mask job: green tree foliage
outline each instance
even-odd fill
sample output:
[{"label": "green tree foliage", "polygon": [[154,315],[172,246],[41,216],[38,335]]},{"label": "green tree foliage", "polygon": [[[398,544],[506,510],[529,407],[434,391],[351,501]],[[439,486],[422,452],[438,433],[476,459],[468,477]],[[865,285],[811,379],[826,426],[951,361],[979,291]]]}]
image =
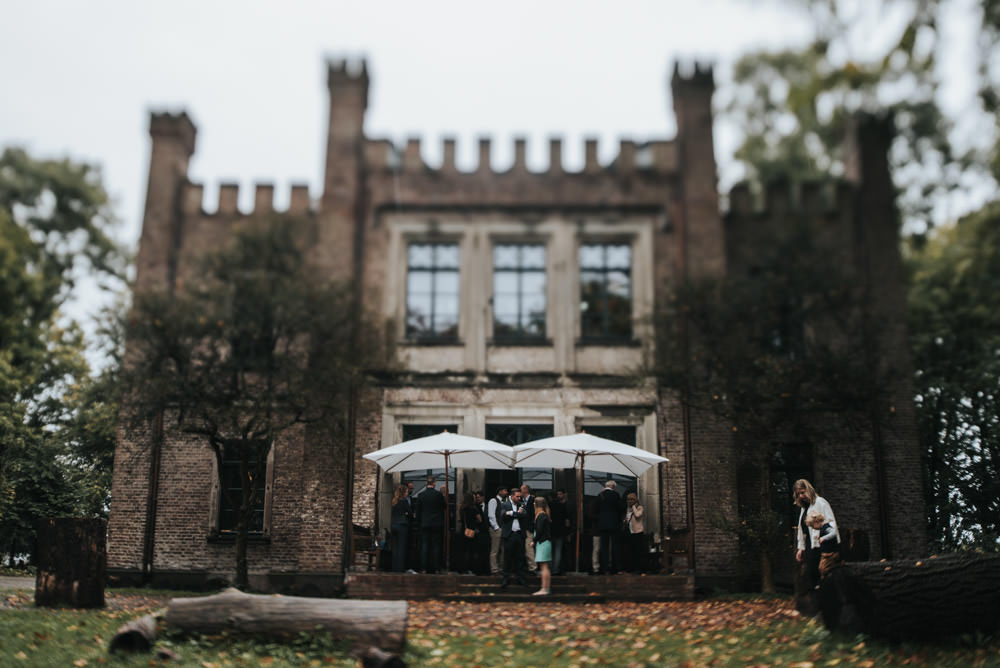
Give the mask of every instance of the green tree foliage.
[{"label": "green tree foliage", "polygon": [[658,375],[665,387],[676,389],[692,409],[714,415],[731,427],[740,457],[741,488],[757,489],[756,498],[742,499],[738,518],[724,526],[743,538],[745,546],[760,557],[763,589],[773,591],[772,561],[777,550],[791,548],[788,528],[772,506],[771,462],[783,443],[821,443],[840,437],[855,437],[870,426],[872,411],[888,378],[875,378],[871,361],[859,352],[878,329],[865,307],[865,291],[836,254],[822,251],[808,227],[798,226],[778,234],[772,244],[760,244],[752,265],[732,269],[726,278],[691,280],[678,284],[671,292],[657,330]]},{"label": "green tree foliage", "polygon": [[350,415],[364,371],[374,366],[381,338],[362,313],[351,285],[320,281],[304,260],[293,223],[279,221],[239,231],[225,249],[206,255],[200,280],[190,282],[174,294],[166,291],[138,293],[128,322],[127,411],[136,425],[148,424],[163,416],[166,427],[202,437],[214,453],[220,474],[226,447],[239,449],[241,490],[236,526],[236,584],[247,585],[246,546],[250,519],[263,491],[263,480],[253,472],[262,470],[273,443],[282,433],[304,424],[337,447],[346,443]]},{"label": "green tree foliage", "polygon": [[[979,147],[956,150],[950,135],[954,123],[941,109],[941,52],[947,45],[943,36],[944,14],[962,10],[951,0],[875,0],[863,3],[828,0],[816,1],[788,0],[787,5],[808,15],[814,31],[811,41],[802,48],[746,54],[735,66],[733,89],[723,90],[723,117],[734,124],[744,139],[735,155],[749,178],[764,181],[791,175],[800,178],[842,176],[851,157],[844,144],[852,118],[860,112],[893,114],[898,135],[890,154],[893,177],[899,190],[897,201],[907,231],[921,236],[934,224],[935,213],[953,192],[968,185],[970,178],[989,181],[988,152]],[[996,0],[981,0],[985,13],[980,45],[983,62],[992,62],[998,35]],[[1000,77],[983,76],[981,97],[989,110]]]},{"label": "green tree foliage", "polygon": [[936,230],[925,247],[911,254],[912,285],[909,296],[910,328],[914,365],[918,426],[925,457],[925,486],[928,497],[929,535],[941,549],[969,546],[996,550],[1000,545],[1000,330],[1000,203],[995,203],[953,225]]},{"label": "green tree foliage", "polygon": [[109,235],[114,222],[96,169],[67,161],[34,160],[21,150],[7,149],[0,156],[0,552],[30,551],[35,517],[85,513],[78,486],[91,484],[72,469],[73,453],[58,436],[58,423],[74,411],[65,400],[74,387],[90,382],[81,330],[61,317],[58,309],[69,296],[79,276],[86,271],[108,283],[119,279],[124,271],[125,257]]}]

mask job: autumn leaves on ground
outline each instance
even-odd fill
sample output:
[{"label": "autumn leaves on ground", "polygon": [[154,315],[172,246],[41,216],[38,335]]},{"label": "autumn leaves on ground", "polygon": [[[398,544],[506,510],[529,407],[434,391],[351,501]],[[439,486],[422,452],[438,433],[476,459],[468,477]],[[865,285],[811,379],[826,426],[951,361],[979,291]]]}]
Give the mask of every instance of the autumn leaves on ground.
[{"label": "autumn leaves on ground", "polygon": [[[945,643],[921,645],[894,645],[871,639],[830,635],[818,621],[800,617],[788,598],[749,598],[745,599],[713,599],[691,602],[619,603],[572,605],[532,601],[493,604],[420,601],[410,602],[406,659],[411,666],[483,667],[556,666],[788,666],[793,667],[910,665],[915,666],[1000,666],[1000,638],[964,638]],[[193,637],[164,633],[159,643],[179,657],[166,663],[147,655],[131,657],[108,657],[107,640],[122,623],[165,606],[171,595],[108,591],[106,609],[97,611],[35,609],[30,592],[7,592],[0,604],[0,665],[42,666],[71,665],[157,666],[161,665],[218,668],[225,666],[358,666],[346,647],[328,638],[302,638],[280,641],[255,638]]]}]

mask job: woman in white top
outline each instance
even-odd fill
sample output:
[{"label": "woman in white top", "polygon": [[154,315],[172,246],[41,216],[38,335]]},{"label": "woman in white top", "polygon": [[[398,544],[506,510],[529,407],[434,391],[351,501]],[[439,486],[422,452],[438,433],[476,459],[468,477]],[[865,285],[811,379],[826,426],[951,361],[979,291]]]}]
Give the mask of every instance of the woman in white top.
[{"label": "woman in white top", "polygon": [[813,587],[819,582],[819,563],[821,555],[819,533],[818,529],[808,527],[805,523],[805,519],[808,513],[815,510],[823,514],[827,522],[836,533],[838,542],[840,538],[835,517],[831,506],[823,497],[819,496],[810,482],[804,479],[799,479],[793,485],[793,498],[801,510],[797,525],[796,538],[796,559],[799,563],[804,561],[807,567],[807,573]]}]

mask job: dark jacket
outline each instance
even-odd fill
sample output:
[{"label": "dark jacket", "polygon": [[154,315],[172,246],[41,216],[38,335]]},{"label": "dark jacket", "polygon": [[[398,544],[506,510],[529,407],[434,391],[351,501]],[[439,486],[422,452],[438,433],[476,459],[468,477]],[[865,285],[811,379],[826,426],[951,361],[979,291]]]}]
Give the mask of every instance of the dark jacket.
[{"label": "dark jacket", "polygon": [[416,517],[420,528],[436,528],[443,527],[445,522],[445,514],[446,502],[442,493],[435,488],[426,487],[417,498],[416,511]]},{"label": "dark jacket", "polygon": [[501,537],[505,539],[511,535],[514,520],[518,519],[520,530],[523,533],[526,529],[525,525],[526,515],[523,501],[520,505],[520,511],[514,514],[509,514],[514,510],[512,502],[509,497],[500,505]]},{"label": "dark jacket", "polygon": [[524,499],[525,511],[525,518],[522,522],[522,529],[529,531],[534,531],[534,517],[535,519],[534,495],[530,495]]},{"label": "dark jacket", "polygon": [[405,499],[400,499],[396,504],[391,507],[391,527],[405,528],[408,527],[411,518],[410,514],[409,505]]},{"label": "dark jacket", "polygon": [[606,488],[598,496],[595,502],[596,526],[597,531],[621,531],[625,510],[625,501],[613,490]]},{"label": "dark jacket", "polygon": [[543,513],[535,517],[535,526],[534,539],[536,544],[551,540],[552,534],[552,524],[547,514]]},{"label": "dark jacket", "polygon": [[460,513],[462,522],[463,535],[464,537],[464,529],[472,529],[479,532],[481,528],[480,515],[480,511],[478,506],[474,504],[460,509]]},{"label": "dark jacket", "polygon": [[552,533],[553,537],[562,537],[569,534],[570,528],[566,525],[569,519],[567,503],[554,500],[549,504],[549,514],[551,519]]}]

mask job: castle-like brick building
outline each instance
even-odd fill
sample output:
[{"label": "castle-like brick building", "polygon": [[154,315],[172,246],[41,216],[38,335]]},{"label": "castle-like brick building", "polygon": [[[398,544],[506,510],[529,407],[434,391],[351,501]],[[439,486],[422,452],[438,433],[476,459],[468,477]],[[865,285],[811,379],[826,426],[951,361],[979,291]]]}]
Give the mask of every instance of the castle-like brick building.
[{"label": "castle-like brick building", "polygon": [[[768,189],[759,207],[744,187],[730,193],[728,214],[721,211],[713,140],[712,71],[674,72],[670,83],[677,129],[675,138],[624,142],[611,164],[599,165],[596,141],[587,141],[583,169],[568,172],[562,165],[560,140],[551,140],[549,167],[541,173],[527,169],[524,141],[516,140],[513,165],[502,173],[490,169],[490,140],[480,140],[478,169],[466,173],[455,166],[455,141],[446,140],[440,166],[424,163],[419,140],[410,140],[403,149],[364,133],[369,81],[366,67],[339,62],[328,65],[329,127],[321,197],[313,203],[307,186],[293,186],[287,211],[274,212],[272,185],[257,185],[252,212],[239,211],[237,185],[222,185],[214,213],[202,208],[203,186],[188,181],[188,163],[195,150],[196,127],[186,114],[152,114],[149,176],[135,290],[179,288],[201,251],[222,246],[240,224],[277,216],[308,222],[314,232],[308,258],[320,276],[356,278],[367,303],[395,328],[395,372],[371,387],[377,409],[359,414],[349,455],[293,433],[272,445],[265,494],[248,551],[251,583],[261,589],[337,592],[353,562],[352,535],[388,528],[388,502],[398,481],[422,479],[428,470],[386,475],[361,455],[441,428],[515,444],[541,437],[587,431],[664,455],[670,462],[621,484],[637,489],[654,543],[681,528],[693,537],[693,555],[685,564],[702,583],[732,582],[737,573],[739,543],[710,520],[718,512],[735,517],[740,485],[737,447],[731,428],[710,415],[684,409],[677,395],[634,373],[653,363],[653,307],[683,278],[722,277],[768,238],[768,230],[794,219],[819,227],[868,287],[874,306],[896,325],[884,332],[882,346],[905,368],[904,288],[898,248],[898,223],[886,158],[892,130],[885,122],[861,123],[848,179],[834,188],[781,186]],[[231,578],[234,552],[215,459],[206,442],[151,425],[148,433],[119,432],[109,531],[109,572],[119,579],[194,585]],[[794,455],[772,473],[778,485],[806,476],[834,506],[840,526],[862,529],[870,537],[872,556],[920,554],[925,543],[919,452],[906,384],[901,382],[888,427],[859,442],[799,444]],[[452,491],[462,492],[525,481],[543,493],[564,486],[576,498],[576,482],[572,470],[459,470]],[[583,492],[596,494],[603,474],[590,472]]]}]

